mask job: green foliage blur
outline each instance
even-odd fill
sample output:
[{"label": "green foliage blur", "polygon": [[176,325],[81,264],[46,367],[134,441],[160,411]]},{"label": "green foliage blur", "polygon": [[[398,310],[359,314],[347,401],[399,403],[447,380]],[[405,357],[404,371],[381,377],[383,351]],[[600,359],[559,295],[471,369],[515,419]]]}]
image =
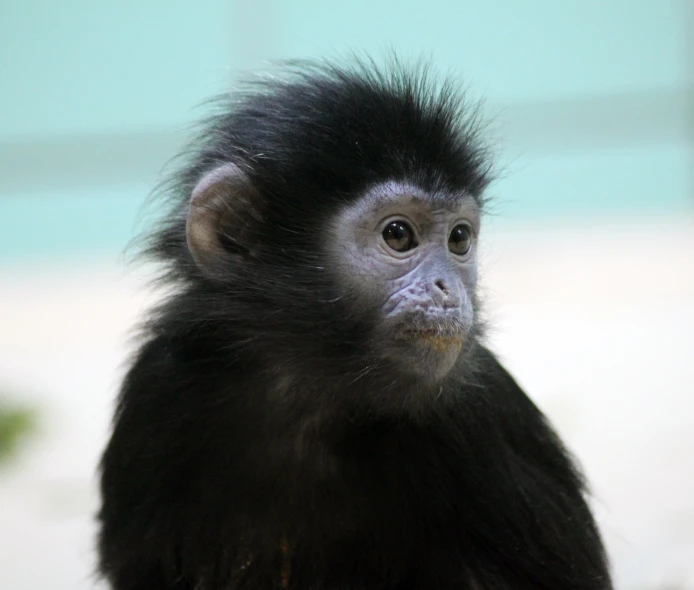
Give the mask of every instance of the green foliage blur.
[{"label": "green foliage blur", "polygon": [[6,402],[0,401],[0,463],[4,463],[15,453],[19,446],[20,442],[33,432],[36,426],[35,413],[30,409],[26,407],[14,406]]}]

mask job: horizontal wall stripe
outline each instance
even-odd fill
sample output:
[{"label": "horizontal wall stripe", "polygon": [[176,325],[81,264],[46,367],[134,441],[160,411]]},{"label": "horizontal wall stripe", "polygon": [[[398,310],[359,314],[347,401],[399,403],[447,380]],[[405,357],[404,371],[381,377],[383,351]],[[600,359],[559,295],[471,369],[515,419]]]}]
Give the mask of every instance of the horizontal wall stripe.
[{"label": "horizontal wall stripe", "polygon": [[[539,155],[607,148],[612,149],[656,142],[694,144],[694,131],[692,101],[694,91],[683,89],[558,101],[519,103],[504,105],[487,104],[484,109],[492,119],[492,132],[502,152],[518,150]],[[69,135],[53,137],[0,141],[0,194],[12,195],[91,186],[109,186],[142,182],[154,183],[160,176],[164,166],[185,144],[185,133],[162,129],[118,134]]]}]

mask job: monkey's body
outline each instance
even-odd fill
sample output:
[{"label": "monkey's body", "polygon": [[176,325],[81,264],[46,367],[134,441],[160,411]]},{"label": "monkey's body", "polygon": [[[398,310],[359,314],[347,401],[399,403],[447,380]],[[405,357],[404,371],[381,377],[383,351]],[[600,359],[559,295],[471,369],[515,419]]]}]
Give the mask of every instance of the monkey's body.
[{"label": "monkey's body", "polygon": [[[207,346],[185,338],[182,345],[160,339],[149,346],[135,367],[125,394],[139,404],[124,407],[105,462],[104,490],[114,490],[104,509],[103,562],[117,589],[140,590],[212,588],[281,588],[282,574],[290,563],[289,588],[310,589],[537,589],[609,588],[604,557],[574,469],[536,408],[490,355],[485,354],[485,376],[478,386],[460,389],[460,401],[419,422],[378,420],[352,428],[325,424],[326,432],[303,433],[283,415],[264,417],[262,403],[255,406],[236,391],[254,387],[248,367],[224,368],[222,359],[201,363],[197,360]],[[190,421],[205,414],[205,430],[201,434]],[[209,382],[210,371],[230,385]],[[291,548],[290,556],[283,553],[284,542]]]},{"label": "monkey's body", "polygon": [[[155,314],[121,393],[113,434],[102,463],[100,570],[116,590],[257,590],[275,588],[303,590],[520,590],[609,590],[611,582],[599,534],[585,501],[581,476],[539,411],[482,343],[475,287],[474,241],[483,179],[482,164],[468,134],[456,138],[451,99],[432,100],[406,76],[389,81],[374,74],[328,70],[262,92],[213,124],[216,131],[177,181],[177,211],[155,237],[152,252],[169,263],[169,280],[179,287]],[[354,130],[365,111],[378,118],[377,127]],[[395,207],[402,222],[383,216]]]}]

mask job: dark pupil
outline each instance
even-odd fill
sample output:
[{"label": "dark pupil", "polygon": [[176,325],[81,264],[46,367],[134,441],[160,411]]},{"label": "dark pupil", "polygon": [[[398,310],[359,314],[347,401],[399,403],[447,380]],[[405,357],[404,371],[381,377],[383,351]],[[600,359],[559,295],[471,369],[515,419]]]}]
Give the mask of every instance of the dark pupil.
[{"label": "dark pupil", "polygon": [[414,246],[413,233],[410,227],[405,223],[396,221],[387,225],[383,231],[383,237],[387,245],[395,251],[402,252],[409,250]]},{"label": "dark pupil", "polygon": [[471,236],[469,227],[465,225],[458,225],[453,230],[449,239],[449,247],[450,251],[456,254],[465,254],[469,251],[471,244]]}]

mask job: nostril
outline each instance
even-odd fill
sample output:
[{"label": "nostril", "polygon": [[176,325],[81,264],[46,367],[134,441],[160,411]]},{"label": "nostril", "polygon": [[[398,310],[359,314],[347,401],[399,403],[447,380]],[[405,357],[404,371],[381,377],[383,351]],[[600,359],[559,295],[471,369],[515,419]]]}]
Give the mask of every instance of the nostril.
[{"label": "nostril", "polygon": [[442,291],[445,296],[449,296],[449,291],[448,289],[442,280],[438,280],[434,282],[436,286],[440,291]]}]

